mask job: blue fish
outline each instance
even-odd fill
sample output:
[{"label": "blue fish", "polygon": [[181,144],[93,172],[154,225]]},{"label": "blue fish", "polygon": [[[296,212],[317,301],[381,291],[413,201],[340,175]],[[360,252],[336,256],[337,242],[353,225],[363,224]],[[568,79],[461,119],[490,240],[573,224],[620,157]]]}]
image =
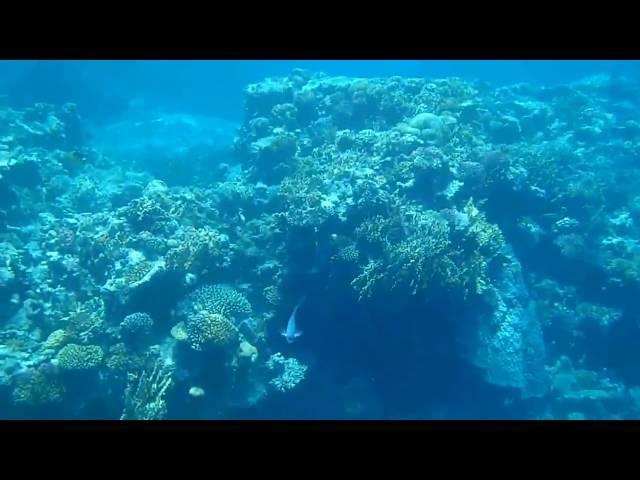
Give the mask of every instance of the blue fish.
[{"label": "blue fish", "polygon": [[303,331],[297,329],[296,322],[296,315],[299,308],[305,299],[303,298],[296,306],[290,316],[287,325],[286,329],[283,330],[281,334],[284,336],[289,344],[293,343],[295,340],[303,334]]}]

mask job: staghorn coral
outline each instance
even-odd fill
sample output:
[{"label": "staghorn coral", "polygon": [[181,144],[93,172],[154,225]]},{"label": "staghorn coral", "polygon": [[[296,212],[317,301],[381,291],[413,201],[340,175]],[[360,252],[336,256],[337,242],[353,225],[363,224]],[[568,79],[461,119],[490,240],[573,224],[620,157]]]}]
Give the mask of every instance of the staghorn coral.
[{"label": "staghorn coral", "polygon": [[[565,351],[569,352],[579,338],[584,338],[586,330],[596,327],[605,330],[621,320],[623,316],[623,311],[606,305],[585,301],[576,288],[572,286],[568,286],[546,278],[542,279],[535,275],[531,275],[532,293],[535,297],[537,310],[543,324],[554,336],[553,341],[557,344],[562,344]],[[569,338],[570,345],[565,345],[565,335]]]},{"label": "staghorn coral", "polygon": [[388,242],[391,234],[398,229],[391,219],[380,215],[376,215],[367,218],[357,226],[354,232],[355,237],[364,241],[370,244],[379,245],[383,245]]},{"label": "staghorn coral", "polygon": [[486,220],[486,216],[474,205],[471,198],[463,210],[470,223],[469,227],[466,233],[466,237],[472,241],[472,245],[466,245],[471,253],[476,251],[488,259],[495,257],[498,253],[502,251],[505,245],[505,241],[502,232],[498,226],[490,223]]},{"label": "staghorn coral", "polygon": [[372,297],[376,290],[376,286],[384,281],[386,273],[386,270],[384,264],[381,260],[370,260],[367,264],[362,267],[361,273],[354,278],[351,282],[351,285],[359,295],[359,300]]},{"label": "staghorn coral", "polygon": [[422,212],[416,210],[408,212],[409,223],[402,226],[404,231],[408,233],[408,238],[390,247],[388,255],[389,271],[392,276],[391,289],[402,288],[414,294],[419,290],[426,288],[432,280],[433,276],[439,269],[439,264],[446,255],[446,250],[450,244],[448,224],[435,212],[430,211]]},{"label": "staghorn coral", "polygon": [[120,420],[162,420],[167,414],[167,407],[165,397],[167,392],[172,385],[173,381],[173,368],[164,364],[158,359],[151,371],[144,369],[136,373],[130,373],[127,377],[127,384],[124,394],[124,408]]},{"label": "staghorn coral", "polygon": [[485,267],[490,257],[474,257],[472,253],[462,252],[456,243],[456,235],[452,234],[449,222],[440,213],[433,211],[424,211],[415,207],[411,207],[399,213],[395,222],[377,217],[361,224],[357,230],[357,235],[378,248],[378,258],[363,266],[360,274],[352,281],[352,285],[360,292],[360,298],[370,296],[376,292],[401,291],[414,295],[419,291],[423,291],[433,284],[466,290],[469,284],[477,285],[483,281],[486,269],[473,269],[474,261]]}]

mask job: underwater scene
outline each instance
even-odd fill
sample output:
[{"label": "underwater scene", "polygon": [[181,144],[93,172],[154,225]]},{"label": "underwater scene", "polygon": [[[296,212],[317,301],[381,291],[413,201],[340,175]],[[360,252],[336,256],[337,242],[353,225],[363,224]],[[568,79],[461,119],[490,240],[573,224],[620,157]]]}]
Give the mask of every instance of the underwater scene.
[{"label": "underwater scene", "polygon": [[200,420],[259,419],[417,420],[482,419],[603,420],[640,419],[640,69],[635,61],[573,62],[569,61],[65,61],[0,61],[0,419]]}]

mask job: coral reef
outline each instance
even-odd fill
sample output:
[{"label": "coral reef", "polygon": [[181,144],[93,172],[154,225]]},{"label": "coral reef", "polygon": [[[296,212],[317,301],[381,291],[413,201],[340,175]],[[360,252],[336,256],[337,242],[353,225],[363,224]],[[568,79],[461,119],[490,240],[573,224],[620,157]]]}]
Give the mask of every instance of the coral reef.
[{"label": "coral reef", "polygon": [[[124,405],[123,419],[181,418],[191,413],[202,418],[228,418],[248,411],[257,416],[306,393],[305,383],[314,382],[344,401],[342,414],[437,417],[439,392],[461,382],[473,389],[469,397],[491,390],[505,415],[570,419],[636,418],[640,413],[640,378],[633,367],[640,281],[640,175],[638,163],[640,128],[634,113],[640,106],[640,86],[620,79],[592,78],[562,86],[509,85],[497,88],[457,79],[334,77],[297,70],[283,78],[270,78],[246,87],[245,117],[232,144],[137,149],[132,160],[107,156],[89,141],[75,106],[37,104],[20,112],[0,105],[0,395],[17,409],[57,405],[52,414],[63,418],[83,415],[95,396],[106,405]],[[163,115],[146,126],[154,132],[200,131],[196,119]],[[279,335],[295,307],[297,325],[304,333],[292,345]]]},{"label": "coral reef", "polygon": [[58,403],[62,401],[64,397],[65,391],[64,385],[55,371],[43,364],[39,368],[28,371],[17,376],[15,380],[15,385],[12,392],[12,399],[17,404],[26,404],[30,406],[46,405],[52,403]]}]

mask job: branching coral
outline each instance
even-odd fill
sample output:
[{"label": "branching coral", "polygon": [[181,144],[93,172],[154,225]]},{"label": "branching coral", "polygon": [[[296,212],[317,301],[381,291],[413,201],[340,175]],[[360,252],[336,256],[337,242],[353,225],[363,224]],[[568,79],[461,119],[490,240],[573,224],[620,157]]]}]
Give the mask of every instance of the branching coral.
[{"label": "branching coral", "polygon": [[163,209],[156,199],[145,197],[141,197],[130,202],[126,210],[127,218],[132,225],[139,230],[148,230],[152,231],[158,228],[158,224],[168,218],[168,214]]},{"label": "branching coral", "polygon": [[187,227],[184,232],[182,241],[176,246],[170,249],[166,255],[166,262],[168,270],[194,272],[200,273],[207,268],[211,268],[211,264],[215,263],[215,257],[221,254],[222,247],[225,242],[225,237],[219,232],[209,227],[205,228],[199,228]]},{"label": "branching coral", "polygon": [[77,342],[86,343],[90,342],[103,331],[104,327],[105,312],[104,301],[100,298],[94,298],[77,306],[77,308],[66,317],[65,330],[70,338]]},{"label": "branching coral", "polygon": [[428,212],[410,211],[407,216],[408,222],[404,226],[404,230],[408,233],[408,237],[404,240],[390,248],[388,259],[389,265],[389,272],[392,277],[392,290],[399,287],[407,290],[413,294],[427,287],[431,281],[434,275],[438,273],[438,265],[446,254],[445,250],[449,247],[449,228],[447,223],[434,212]]},{"label": "branching coral", "polygon": [[[181,149],[181,174],[168,185],[156,179],[157,166],[138,162],[141,172],[66,139],[79,124],[72,108],[37,105],[22,112],[0,107],[0,276],[6,329],[1,332],[4,364],[0,379],[12,383],[14,400],[25,405],[56,402],[62,394],[57,378],[74,379],[67,371],[93,370],[108,400],[124,373],[130,372],[123,418],[162,418],[168,414],[164,398],[172,376],[159,364],[151,371],[141,371],[151,351],[179,362],[181,380],[208,370],[199,362],[219,358],[220,378],[233,377],[231,389],[236,398],[271,384],[275,391],[291,390],[307,373],[306,366],[277,354],[265,362],[258,352],[272,352],[279,338],[265,333],[281,327],[287,314],[275,309],[298,295],[336,295],[340,306],[351,297],[343,288],[350,283],[360,303],[340,326],[345,337],[378,353],[393,352],[395,342],[372,334],[382,323],[374,307],[383,306],[411,320],[393,331],[408,361],[418,366],[424,351],[431,325],[410,315],[412,308],[444,309],[429,318],[460,318],[453,334],[473,337],[471,362],[484,370],[486,381],[536,396],[545,391],[543,334],[554,347],[593,360],[588,344],[603,345],[606,331],[623,331],[633,323],[634,299],[640,283],[640,213],[638,164],[640,127],[637,121],[638,87],[597,80],[559,87],[515,86],[492,88],[456,79],[340,78],[296,72],[285,78],[267,80],[247,88],[246,118],[238,133],[233,163],[211,162],[214,147]],[[525,274],[560,277],[550,286],[534,285],[538,309],[528,297],[529,275],[521,279],[517,260],[507,251],[505,235],[522,257]],[[214,396],[223,409],[231,395],[222,385],[217,391],[199,377],[207,402]],[[171,336],[196,350],[212,348],[204,354],[193,354],[174,341],[160,322],[175,315]],[[318,325],[310,325],[301,348],[322,348],[315,335]],[[33,370],[56,355],[58,370]],[[175,124],[195,126],[202,120],[185,114]],[[589,384],[591,374],[583,371],[570,373]],[[331,317],[335,303],[318,299]],[[172,296],[197,287],[180,303]],[[572,388],[555,392],[570,398]],[[152,295],[168,293],[159,303]],[[369,325],[360,321],[373,311]],[[166,114],[156,124],[169,125]],[[312,311],[303,323],[316,321]],[[419,381],[432,381],[427,372]]]},{"label": "branching coral", "polygon": [[18,376],[15,381],[15,385],[12,392],[12,398],[15,404],[24,404],[32,406],[52,404],[61,402],[64,398],[65,390],[63,383],[53,368],[47,365],[43,365],[38,368],[30,370]]},{"label": "branching coral", "polygon": [[475,206],[472,200],[469,200],[464,209],[464,213],[469,220],[470,224],[466,234],[467,238],[472,241],[471,251],[476,251],[485,257],[489,259],[497,255],[505,247],[505,241],[502,232],[498,226],[490,223],[486,220],[486,216]]},{"label": "branching coral", "polygon": [[381,215],[377,215],[366,218],[361,224],[357,226],[354,232],[356,238],[360,239],[370,244],[377,245],[383,245],[390,241],[390,236],[394,231],[398,231],[399,229],[390,218],[387,218]]},{"label": "branching coral", "polygon": [[[379,288],[383,291],[400,290],[413,294],[426,288],[443,269],[442,265],[446,262],[450,241],[448,223],[435,212],[410,208],[400,213],[394,228],[393,223],[377,217],[371,221],[361,224],[358,231],[359,236],[377,242],[381,248],[381,258],[375,261],[371,261],[364,267],[360,276],[355,279],[353,284],[359,288],[362,296],[363,291],[367,291],[371,294],[372,289]],[[391,240],[393,231],[399,240]]]},{"label": "branching coral", "polygon": [[358,292],[360,301],[361,300],[372,297],[376,290],[376,286],[385,279],[386,271],[383,261],[378,260],[370,260],[367,264],[363,266],[360,274],[351,281],[351,286]]},{"label": "branching coral", "polygon": [[277,390],[281,392],[285,392],[294,388],[305,378],[308,367],[294,358],[286,358],[279,352],[270,356],[266,364],[267,368],[276,372],[277,376],[271,379],[269,383]]},{"label": "branching coral", "polygon": [[166,365],[158,360],[151,371],[146,369],[136,374],[130,373],[128,376],[128,382],[124,394],[124,409],[120,419],[123,420],[161,420],[167,415],[167,407],[165,397],[167,392],[172,385],[173,379],[173,368]]}]

